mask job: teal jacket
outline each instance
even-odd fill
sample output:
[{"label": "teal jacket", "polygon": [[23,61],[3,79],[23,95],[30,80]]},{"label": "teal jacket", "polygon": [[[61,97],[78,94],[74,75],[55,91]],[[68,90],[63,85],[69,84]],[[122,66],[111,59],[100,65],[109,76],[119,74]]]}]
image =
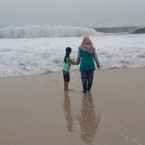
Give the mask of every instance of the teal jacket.
[{"label": "teal jacket", "polygon": [[87,49],[79,48],[78,53],[77,63],[79,64],[80,62],[80,71],[94,71],[96,68],[96,64],[99,69],[100,67],[100,66],[96,53],[91,53],[86,50]]}]

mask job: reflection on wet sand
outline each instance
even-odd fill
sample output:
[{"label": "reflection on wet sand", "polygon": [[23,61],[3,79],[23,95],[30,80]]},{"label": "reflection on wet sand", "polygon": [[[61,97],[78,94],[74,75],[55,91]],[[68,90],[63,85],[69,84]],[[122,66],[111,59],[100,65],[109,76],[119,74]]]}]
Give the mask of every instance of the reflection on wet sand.
[{"label": "reflection on wet sand", "polygon": [[[85,143],[90,144],[92,143],[95,137],[96,133],[96,131],[98,127],[100,120],[100,116],[99,112],[96,116],[95,107],[93,102],[93,98],[90,94],[90,96],[82,96],[81,107],[80,105],[81,110],[80,111],[80,115],[76,115],[76,119],[78,120],[80,129],[80,137]],[[71,109],[71,105],[70,96],[67,91],[66,93],[65,91],[64,98],[64,110],[65,118],[67,122],[67,128],[69,132],[72,132],[73,130],[73,120],[74,122],[73,114]]]},{"label": "reflection on wet sand", "polygon": [[73,119],[71,110],[71,106],[70,97],[68,93],[66,92],[65,91],[64,100],[64,108],[65,118],[67,122],[67,128],[69,132],[72,132],[73,130]]},{"label": "reflection on wet sand", "polygon": [[95,108],[93,103],[93,99],[92,96],[83,96],[82,100],[81,113],[80,117],[78,117],[79,122],[81,131],[81,138],[84,142],[88,144],[92,143],[95,137],[97,128],[99,124],[100,120],[100,116],[99,114],[96,116]]}]

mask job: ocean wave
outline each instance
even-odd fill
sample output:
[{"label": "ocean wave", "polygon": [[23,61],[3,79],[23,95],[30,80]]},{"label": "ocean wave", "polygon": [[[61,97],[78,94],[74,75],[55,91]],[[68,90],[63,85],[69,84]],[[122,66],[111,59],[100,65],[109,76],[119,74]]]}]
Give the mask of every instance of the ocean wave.
[{"label": "ocean wave", "polygon": [[0,31],[0,38],[31,38],[48,37],[74,37],[86,35],[99,35],[103,33],[99,32],[96,32],[96,30],[92,28],[83,27],[67,26],[59,26],[41,25],[28,25],[26,26],[22,26],[16,27],[10,26],[1,28]]}]

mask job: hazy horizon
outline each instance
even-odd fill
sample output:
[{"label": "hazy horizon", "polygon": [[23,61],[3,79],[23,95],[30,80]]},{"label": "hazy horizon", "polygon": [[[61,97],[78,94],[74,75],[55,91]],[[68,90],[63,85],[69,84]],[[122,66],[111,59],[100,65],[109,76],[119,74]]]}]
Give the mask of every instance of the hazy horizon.
[{"label": "hazy horizon", "polygon": [[54,25],[67,25],[76,26],[99,27],[108,27],[131,26],[144,26],[145,24],[144,16],[145,12],[145,1],[143,0],[124,0],[120,1],[112,0],[107,1],[103,0],[91,0],[93,1],[85,0],[87,1],[81,0],[63,0],[59,1],[55,0],[36,0],[38,1],[32,0],[15,0],[9,1],[11,0],[6,0],[4,1],[0,0],[0,17],[1,21],[0,23],[0,27],[11,25],[15,26],[22,25],[28,25],[26,24],[35,25],[41,25],[45,24]]}]

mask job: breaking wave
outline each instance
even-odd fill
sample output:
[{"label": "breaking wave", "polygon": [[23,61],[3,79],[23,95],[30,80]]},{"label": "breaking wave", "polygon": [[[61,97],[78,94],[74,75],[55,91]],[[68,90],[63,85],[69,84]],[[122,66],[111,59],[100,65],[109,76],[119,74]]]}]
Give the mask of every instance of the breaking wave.
[{"label": "breaking wave", "polygon": [[96,30],[92,28],[81,27],[69,26],[59,26],[41,25],[26,25],[28,26],[23,26],[15,27],[11,26],[0,28],[0,38],[31,38],[48,37],[76,37],[86,35],[97,35],[101,34],[100,32],[96,32]]}]

